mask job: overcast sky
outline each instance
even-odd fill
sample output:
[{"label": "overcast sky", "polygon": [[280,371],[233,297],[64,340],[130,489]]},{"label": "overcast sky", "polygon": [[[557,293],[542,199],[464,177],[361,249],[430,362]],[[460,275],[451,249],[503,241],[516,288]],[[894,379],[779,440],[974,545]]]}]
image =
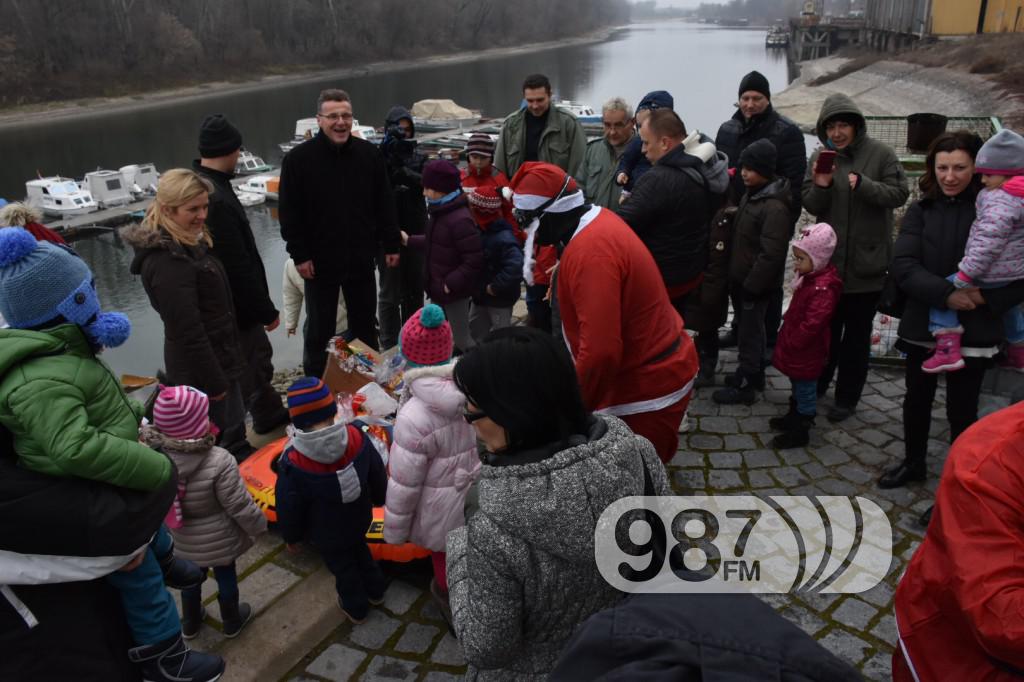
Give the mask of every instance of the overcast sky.
[{"label": "overcast sky", "polygon": [[714,2],[721,4],[722,0],[656,0],[659,7],[668,7],[695,8],[700,5],[702,1],[707,2]]}]

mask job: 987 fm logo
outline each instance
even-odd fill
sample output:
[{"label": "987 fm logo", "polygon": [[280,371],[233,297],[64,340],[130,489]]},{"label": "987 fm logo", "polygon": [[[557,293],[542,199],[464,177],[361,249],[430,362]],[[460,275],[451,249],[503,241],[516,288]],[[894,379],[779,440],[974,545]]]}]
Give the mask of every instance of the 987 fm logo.
[{"label": "987 fm logo", "polygon": [[822,496],[775,496],[763,499],[756,496],[681,496],[677,497],[625,497],[608,506],[600,518],[595,531],[595,558],[603,578],[616,589],[632,593],[756,592],[763,593],[814,592],[831,593],[856,593],[872,588],[886,576],[892,563],[892,528],[882,508],[864,497]]}]

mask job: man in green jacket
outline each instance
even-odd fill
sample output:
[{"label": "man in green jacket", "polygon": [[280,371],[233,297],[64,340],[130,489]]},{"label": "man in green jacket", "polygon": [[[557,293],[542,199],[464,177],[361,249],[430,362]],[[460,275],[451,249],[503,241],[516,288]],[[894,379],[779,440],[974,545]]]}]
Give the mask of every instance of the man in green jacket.
[{"label": "man in green jacket", "polygon": [[588,142],[582,163],[575,176],[578,186],[583,190],[585,198],[589,203],[613,210],[618,208],[622,187],[614,181],[615,172],[622,155],[635,133],[632,107],[622,97],[615,97],[604,104],[602,110],[603,137]]},{"label": "man in green jacket", "polygon": [[569,112],[552,106],[550,81],[545,75],[535,74],[526,78],[523,84],[523,95],[526,105],[505,119],[495,150],[494,165],[511,178],[525,161],[541,161],[557,165],[568,173],[575,173],[583,160],[586,144],[586,137],[581,126],[575,116]]},{"label": "man in green jacket", "polygon": [[824,395],[838,368],[834,406],[826,416],[832,422],[842,421],[853,414],[866,381],[873,321],[892,255],[893,210],[905,204],[910,193],[901,163],[892,148],[868,135],[864,116],[851,99],[844,94],[834,94],[825,99],[815,129],[826,150],[836,151],[835,161],[826,172],[815,172],[821,150],[816,151],[809,162],[802,189],[803,207],[820,222],[828,222],[837,234],[837,245],[832,259],[844,283],[843,293],[831,324],[830,360],[818,382],[818,396]]}]

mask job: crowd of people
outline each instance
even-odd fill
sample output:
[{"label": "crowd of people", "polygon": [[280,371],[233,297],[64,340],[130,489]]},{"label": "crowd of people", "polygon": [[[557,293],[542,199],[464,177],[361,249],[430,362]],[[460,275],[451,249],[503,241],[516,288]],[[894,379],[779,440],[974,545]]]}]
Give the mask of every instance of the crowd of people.
[{"label": "crowd of people", "polygon": [[[976,423],[982,377],[995,360],[1024,371],[1024,137],[1005,129],[986,142],[965,131],[944,132],[931,143],[920,190],[894,237],[894,212],[909,199],[908,179],[893,149],[869,135],[864,114],[845,94],[826,99],[816,125],[821,145],[808,159],[800,129],[772,109],[769,81],[753,71],[739,82],[735,112],[713,138],[687,128],[668,91],[651,91],[635,108],[618,96],[603,106],[603,136],[588,142],[577,118],[553,105],[548,78],[534,74],[522,82],[523,106],[506,119],[496,142],[482,133],[469,138],[466,168],[421,154],[412,115],[400,105],[389,110],[380,147],[352,135],[353,102],[345,90],[325,89],[315,103],[320,132],[285,155],[281,171],[280,224],[288,255],[284,273],[284,334],[302,334],[304,375],[279,398],[269,337],[282,323],[246,214],[230,186],[243,135],[219,113],[202,121],[194,166],[165,172],[143,220],[122,233],[135,252],[131,266],[164,324],[164,376],[147,419],[96,355],[129,339],[128,318],[102,311],[89,267],[23,205],[3,208],[0,235],[0,414],[4,497],[30,509],[52,507],[18,530],[2,523],[2,637],[19,652],[1,663],[22,679],[50,679],[53,670],[84,670],[97,679],[214,680],[225,670],[222,658],[187,647],[205,623],[200,584],[213,571],[225,636],[237,636],[254,615],[240,596],[235,562],[267,524],[242,484],[237,465],[253,451],[246,428],[263,435],[288,424],[289,442],[276,464],[279,529],[290,552],[312,544],[334,576],[339,609],[356,624],[383,602],[386,582],[363,537],[375,506],[385,506],[384,537],[390,543],[414,542],[432,554],[431,594],[466,653],[470,679],[578,679],[581,656],[590,675],[651,673],[649,647],[610,625],[718,608],[694,596],[626,599],[601,578],[594,561],[594,524],[606,506],[625,495],[671,495],[664,465],[674,457],[694,391],[709,389],[716,404],[756,403],[770,363],[793,383],[789,410],[770,419],[776,449],[808,445],[821,399],[835,382],[829,423],[854,416],[866,382],[873,318],[880,307],[900,318],[898,347],[906,354],[905,456],[878,480],[884,489],[923,480],[937,376],[945,374],[951,440],[970,430],[939,489],[933,528],[896,596],[901,642],[893,666],[908,675],[933,648],[976,642],[972,664],[1019,671],[1022,665],[1009,568],[1017,555],[1001,543],[990,558],[1003,566],[979,573],[942,543],[947,538],[984,552],[986,537],[1019,548],[1019,506],[998,472],[1020,470],[1003,450],[989,457],[977,444],[989,432]],[[806,679],[856,679],[856,673],[751,597],[728,596],[728,610],[763,624],[748,642],[701,651],[725,622],[681,623],[682,614],[656,629],[663,678],[747,672],[783,662]],[[390,452],[382,453],[361,422],[340,420],[336,398],[323,380],[332,336],[400,350],[406,370]],[[103,626],[83,633],[59,614],[67,600],[91,606]],[[934,565],[978,577],[979,586],[953,589],[934,576]],[[991,427],[1011,450],[1021,421],[1011,409]],[[737,345],[739,364],[717,388],[720,348]],[[955,504],[969,494],[991,512],[964,515]],[[992,489],[969,478],[970,467],[994,467]],[[512,308],[525,292],[527,324],[512,326]],[[79,500],[74,529],[57,513]],[[791,300],[783,313],[787,262],[792,263]],[[75,641],[51,657],[38,654],[68,637]],[[932,625],[938,615],[958,614],[944,629]],[[181,589],[180,616],[167,588]],[[977,599],[999,601],[995,617]]]}]

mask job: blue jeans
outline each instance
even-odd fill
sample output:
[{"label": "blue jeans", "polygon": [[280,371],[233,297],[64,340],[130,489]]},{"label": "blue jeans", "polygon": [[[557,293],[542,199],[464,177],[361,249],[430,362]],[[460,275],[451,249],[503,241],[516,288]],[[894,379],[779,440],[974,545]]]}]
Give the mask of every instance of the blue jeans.
[{"label": "blue jeans", "polygon": [[106,581],[119,591],[128,626],[137,645],[142,646],[162,642],[180,633],[181,627],[178,613],[173,599],[164,583],[164,577],[157,558],[157,554],[167,554],[171,545],[171,538],[166,528],[162,524],[154,539],[146,550],[142,564],[129,572],[116,571],[108,575]]},{"label": "blue jeans", "polygon": [[[1007,342],[1014,344],[1024,342],[1024,308],[1019,305],[1004,313],[1003,320]],[[931,308],[929,314],[929,331],[933,333],[940,329],[951,329],[960,326],[957,311],[950,309]],[[982,289],[1001,288],[1009,283],[989,283],[981,281],[976,281],[972,284]],[[952,282],[957,278],[955,273],[945,279]]]},{"label": "blue jeans", "polygon": [[[236,564],[233,562],[228,565],[211,567],[218,586],[218,600],[230,602],[238,602],[239,594]],[[201,587],[197,586],[180,591],[183,602],[194,600],[198,602],[201,598]],[[209,568],[203,567],[204,575]]]},{"label": "blue jeans", "polygon": [[817,393],[817,380],[795,380],[791,379],[793,397],[796,403],[796,410],[800,415],[812,417],[816,415]]}]

